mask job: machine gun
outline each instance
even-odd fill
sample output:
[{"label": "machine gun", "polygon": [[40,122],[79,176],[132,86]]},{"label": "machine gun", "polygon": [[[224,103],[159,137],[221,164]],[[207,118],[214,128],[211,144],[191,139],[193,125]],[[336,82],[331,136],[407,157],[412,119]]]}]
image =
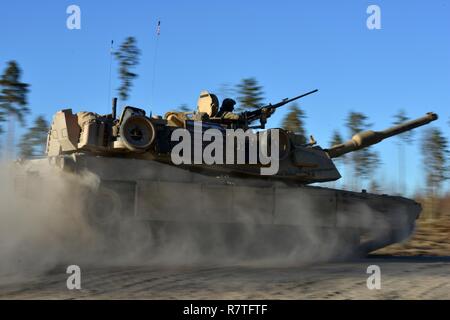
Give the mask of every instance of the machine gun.
[{"label": "machine gun", "polygon": [[[319,90],[317,89],[311,91],[301,95],[295,97],[290,99],[288,98],[283,99],[282,101],[275,104],[269,104],[261,107],[253,111],[246,111],[241,114],[244,125],[247,128],[259,128],[264,129],[268,118],[274,113],[276,109],[285,105],[291,102],[316,92]],[[261,124],[258,126],[249,127],[248,125],[259,119]]]}]

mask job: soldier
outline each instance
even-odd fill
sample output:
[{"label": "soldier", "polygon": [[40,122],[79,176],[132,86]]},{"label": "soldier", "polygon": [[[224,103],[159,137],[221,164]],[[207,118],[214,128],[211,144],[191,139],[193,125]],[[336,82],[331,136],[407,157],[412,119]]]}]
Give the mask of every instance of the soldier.
[{"label": "soldier", "polygon": [[223,101],[220,109],[216,116],[222,119],[236,120],[240,120],[241,119],[241,115],[233,113],[235,104],[236,104],[236,101],[230,98],[227,98],[223,100]]}]

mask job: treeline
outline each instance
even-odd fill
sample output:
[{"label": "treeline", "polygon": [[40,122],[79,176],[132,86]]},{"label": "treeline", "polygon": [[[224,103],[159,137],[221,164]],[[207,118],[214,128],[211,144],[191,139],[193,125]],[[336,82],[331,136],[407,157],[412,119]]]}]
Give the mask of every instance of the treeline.
[{"label": "treeline", "polygon": [[[15,128],[16,121],[22,128],[26,126],[26,116],[30,115],[30,110],[28,106],[28,96],[30,89],[30,85],[21,81],[22,72],[17,61],[8,61],[0,79],[0,151],[4,158],[14,158],[16,154],[16,147],[19,147],[19,156],[25,159],[44,154],[46,146],[47,135],[49,128],[49,123],[42,114],[35,117],[16,145]],[[138,75],[131,70],[139,64],[140,49],[138,49],[135,37],[127,37],[117,50],[110,53],[117,59],[118,65],[118,75],[120,82],[117,92],[119,96],[122,100],[127,100],[134,80]]]},{"label": "treeline", "polygon": [[[3,155],[7,157],[14,157],[15,153],[15,126],[16,120],[22,127],[26,125],[25,117],[31,112],[28,106],[28,96],[30,85],[21,81],[21,69],[16,61],[9,61],[0,79],[0,135],[3,139],[0,140],[0,147]],[[34,119],[32,126],[28,130],[21,138],[19,143],[20,153],[20,157],[27,158],[43,154],[49,125],[44,116],[40,115]],[[7,123],[6,136],[6,142],[4,138],[5,131],[5,123]]]},{"label": "treeline", "polygon": [[[404,192],[406,174],[405,169],[407,161],[405,154],[406,147],[418,140],[420,148],[417,152],[422,156],[427,195],[434,196],[439,195],[443,184],[449,177],[449,161],[448,140],[440,128],[433,126],[427,126],[423,131],[423,135],[417,139],[413,131],[404,133],[396,137],[398,148],[398,193]],[[0,79],[0,149],[3,154],[15,155],[15,123],[18,122],[22,128],[26,126],[26,117],[30,112],[28,105],[28,96],[30,89],[30,85],[21,81],[21,69],[16,61],[8,61]],[[348,187],[352,189],[357,189],[365,183],[372,192],[380,191],[380,177],[375,175],[382,162],[380,155],[372,147],[345,155],[336,159],[336,163],[345,167],[344,175],[353,178]],[[120,84],[116,91],[123,101],[129,98],[133,82],[138,76],[133,70],[139,63],[140,50],[134,37],[127,37],[116,51],[110,52],[117,61]],[[254,78],[250,77],[242,79],[237,85],[224,84],[218,89],[218,93],[225,97],[235,97],[238,102],[237,112],[260,107],[265,102],[263,86]],[[27,158],[44,154],[46,140],[49,124],[43,115],[38,115],[21,137],[18,143],[20,157]],[[329,142],[330,146],[339,144],[352,137],[355,133],[370,129],[372,125],[368,116],[362,112],[350,111],[346,116],[343,130],[337,128],[333,130]],[[292,103],[288,108],[282,119],[281,127],[301,136],[303,141],[307,143],[306,112],[296,103]],[[408,120],[408,116],[404,110],[399,110],[393,117],[393,124],[398,124]],[[194,109],[185,104],[177,108],[182,111],[190,111]]]}]

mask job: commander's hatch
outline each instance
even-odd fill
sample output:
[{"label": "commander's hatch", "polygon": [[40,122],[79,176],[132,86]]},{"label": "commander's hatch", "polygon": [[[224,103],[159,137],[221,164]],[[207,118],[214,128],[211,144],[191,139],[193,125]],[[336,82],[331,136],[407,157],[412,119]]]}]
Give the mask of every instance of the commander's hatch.
[{"label": "commander's hatch", "polygon": [[210,119],[210,117],[214,117],[218,112],[219,108],[219,101],[216,95],[208,92],[209,91],[202,91],[198,100],[197,105],[197,109],[198,113],[202,113],[207,115]]}]

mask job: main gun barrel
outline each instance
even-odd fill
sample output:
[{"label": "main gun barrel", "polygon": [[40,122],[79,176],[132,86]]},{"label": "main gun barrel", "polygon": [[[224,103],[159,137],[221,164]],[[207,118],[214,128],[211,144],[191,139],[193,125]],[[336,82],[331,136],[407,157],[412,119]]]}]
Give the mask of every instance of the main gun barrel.
[{"label": "main gun barrel", "polygon": [[382,131],[373,131],[371,130],[358,133],[345,143],[333,146],[330,148],[325,150],[331,158],[335,158],[344,155],[344,154],[364,148],[380,142],[385,139],[427,124],[438,119],[438,114],[430,112],[424,116],[389,128]]}]

